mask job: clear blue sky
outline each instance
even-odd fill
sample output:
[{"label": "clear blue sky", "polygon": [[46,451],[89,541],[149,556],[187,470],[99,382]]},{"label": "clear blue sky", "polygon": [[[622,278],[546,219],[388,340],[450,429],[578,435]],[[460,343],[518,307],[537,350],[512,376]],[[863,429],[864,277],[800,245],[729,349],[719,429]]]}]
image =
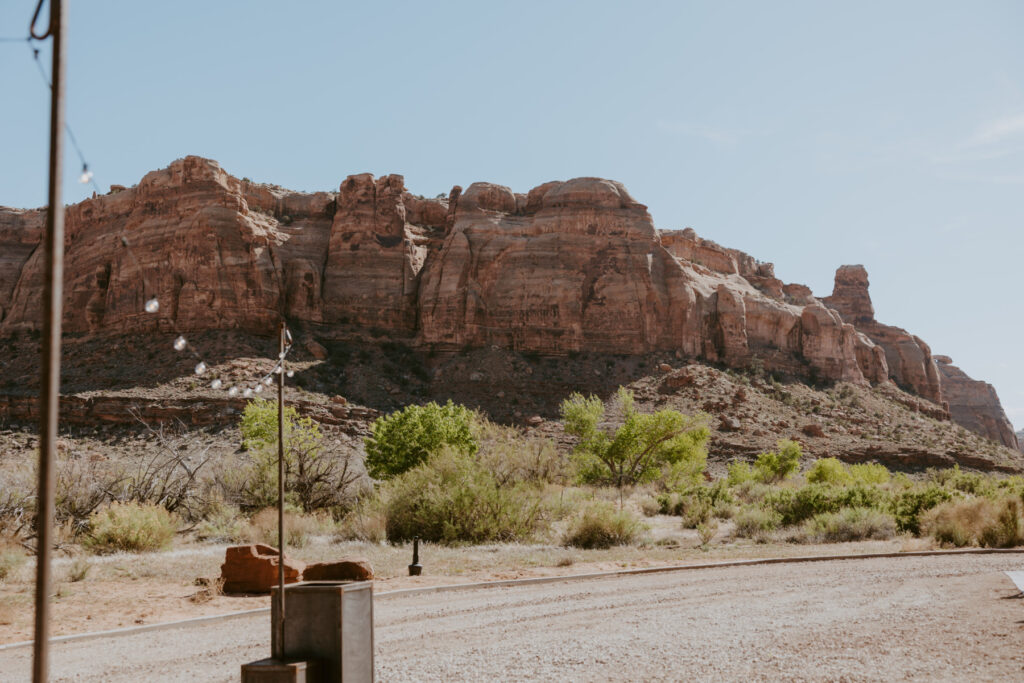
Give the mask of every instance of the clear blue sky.
[{"label": "clear blue sky", "polygon": [[[588,175],[619,179],[650,209],[659,228],[694,227],[699,234],[774,262],[778,276],[827,295],[837,265],[862,262],[869,270],[878,320],[907,328],[975,376],[995,384],[1014,425],[1024,425],[1023,319],[1020,270],[1024,253],[1024,2],[1002,2],[526,2],[122,2],[70,2],[68,117],[101,186],[136,183],[143,174],[189,153],[213,158],[234,174],[302,190],[333,189],[350,172],[403,173],[410,191],[430,196],[483,179],[524,191],[544,181]],[[47,95],[24,44],[0,43],[0,205],[37,206],[45,202]],[[7,0],[0,8],[0,36],[23,36],[35,1]],[[68,201],[84,198],[69,150]]]}]

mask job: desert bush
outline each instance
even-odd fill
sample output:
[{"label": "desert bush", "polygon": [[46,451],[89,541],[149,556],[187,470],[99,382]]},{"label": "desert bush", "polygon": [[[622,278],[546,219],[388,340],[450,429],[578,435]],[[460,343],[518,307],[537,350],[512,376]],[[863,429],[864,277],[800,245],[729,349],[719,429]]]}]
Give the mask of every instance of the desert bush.
[{"label": "desert bush", "polygon": [[658,498],[648,495],[647,495],[640,499],[638,505],[641,512],[645,517],[651,517],[662,513],[662,505]]},{"label": "desert bush", "polygon": [[638,541],[646,530],[646,526],[632,514],[624,510],[617,510],[614,505],[596,500],[583,508],[570,522],[563,536],[562,542],[564,546],[588,549],[601,549],[621,545],[629,545]]},{"label": "desert bush", "polygon": [[335,540],[340,541],[354,540],[381,543],[387,540],[386,513],[386,507],[381,496],[378,495],[361,499],[356,505],[339,523],[335,536]]},{"label": "desert bush", "polygon": [[771,483],[784,480],[788,478],[799,469],[799,462],[802,456],[802,449],[799,443],[791,440],[784,439],[777,442],[777,450],[759,454],[754,463],[753,470],[757,479],[765,483]]},{"label": "desert bush", "polygon": [[921,514],[951,499],[952,495],[940,486],[933,483],[921,486],[906,488],[894,494],[891,505],[891,511],[896,520],[898,530],[912,533],[918,536],[921,532]]},{"label": "desert bush", "polygon": [[818,459],[806,473],[805,478],[808,483],[818,483],[844,485],[852,482],[853,478],[844,464],[837,459],[832,457]]},{"label": "desert bush", "polygon": [[709,523],[704,523],[700,524],[695,527],[702,547],[707,546],[710,541],[714,538],[718,530],[718,522],[712,521]]},{"label": "desert bush", "polygon": [[114,501],[90,514],[88,531],[82,540],[82,545],[89,551],[101,554],[121,551],[132,552],[140,552],[161,550],[169,546],[179,524],[174,515],[161,506],[132,502],[122,503]]},{"label": "desert bush", "polygon": [[412,469],[444,447],[466,454],[474,454],[479,446],[473,433],[474,413],[464,406],[454,404],[449,400],[444,406],[431,402],[423,406],[411,405],[389,415],[377,419],[371,426],[371,435],[365,440],[366,466],[370,475],[377,479],[389,479]]},{"label": "desert bush", "polygon": [[385,496],[386,534],[390,542],[404,542],[418,536],[427,541],[445,544],[519,541],[527,539],[539,531],[546,522],[540,486],[528,483],[500,486],[493,473],[486,468],[471,454],[453,448],[442,448],[439,452],[415,467],[397,476],[386,485]]},{"label": "desert bush", "polygon": [[31,533],[35,512],[35,496],[32,492],[35,485],[35,473],[26,468],[16,471],[8,471],[0,472],[0,545],[4,544],[5,540],[16,542],[24,539]]},{"label": "desert bush", "polygon": [[755,474],[749,463],[742,461],[734,461],[728,465],[728,469],[727,482],[729,486],[739,486],[755,480]]},{"label": "desert bush", "polygon": [[652,414],[642,414],[636,408],[632,392],[620,387],[612,404],[618,426],[613,429],[604,426],[608,417],[603,402],[596,396],[585,397],[577,393],[564,401],[561,408],[565,432],[579,439],[573,453],[579,478],[582,483],[613,485],[620,489],[625,486],[662,479],[670,480],[673,486],[697,483],[706,466],[706,444],[710,433],[703,419],[690,417],[676,411],[665,409]]},{"label": "desert bush", "polygon": [[[301,510],[292,506],[286,506],[284,517],[284,528],[286,545],[294,547],[302,547],[307,544],[311,536],[333,528],[328,516],[309,514],[303,514]],[[249,522],[245,532],[249,540],[278,547],[278,509],[269,507],[255,514]]]},{"label": "desert bush", "polygon": [[928,469],[927,474],[927,480],[949,490],[969,494],[975,496],[982,496],[991,497],[996,493],[997,487],[995,478],[978,473],[965,472],[960,469],[958,464],[951,468],[937,469]]},{"label": "desert bush", "polygon": [[896,532],[896,521],[890,514],[874,509],[860,507],[856,508],[845,508],[837,512],[819,514],[807,520],[803,526],[807,542],[821,542],[828,543],[867,540],[882,540],[892,538]]},{"label": "desert bush", "polygon": [[781,516],[773,510],[760,507],[748,507],[740,510],[734,515],[733,520],[735,524],[734,535],[741,538],[751,538],[761,542],[766,541],[772,531],[778,528],[781,522]]},{"label": "desert bush", "polygon": [[26,555],[24,551],[18,548],[12,547],[0,547],[0,581],[4,581],[26,562]]},{"label": "desert bush", "polygon": [[938,505],[924,514],[921,521],[922,530],[941,544],[959,547],[970,545],[978,545],[990,547],[1011,547],[1021,544],[1019,502],[1011,497],[1000,501],[979,497],[965,500],[952,500]]},{"label": "desert bush", "polygon": [[72,561],[67,570],[66,576],[66,580],[73,583],[85,580],[92,566],[86,557],[79,557]]},{"label": "desert bush", "polygon": [[716,506],[732,504],[734,500],[724,480],[720,480],[710,486],[693,486],[682,491],[665,493],[658,496],[661,514],[677,515],[683,518],[682,522],[683,528],[694,528],[698,525],[708,523]]},{"label": "desert bush", "polygon": [[765,499],[765,504],[780,514],[784,526],[796,524],[822,513],[834,513],[846,508],[873,508],[880,509],[888,506],[889,501],[888,494],[879,488],[860,485],[844,486],[834,486],[823,484],[809,484],[795,489],[783,488],[772,491]]},{"label": "desert bush", "polygon": [[[284,455],[286,501],[308,512],[326,508],[340,514],[350,507],[363,488],[364,480],[358,452],[342,443],[325,444],[320,427],[308,417],[300,417],[293,407],[285,406]],[[252,511],[276,505],[278,494],[277,408],[272,402],[259,400],[248,403],[243,414],[241,426],[244,446],[250,459],[241,477],[223,477],[222,481],[234,500],[245,510]]]},{"label": "desert bush", "polygon": [[239,543],[248,539],[246,522],[239,508],[232,505],[222,503],[213,507],[204,519],[196,526],[195,533],[197,540],[219,543]]},{"label": "desert bush", "polygon": [[547,439],[524,437],[520,431],[514,428],[497,425],[481,417],[476,419],[473,425],[474,437],[478,443],[477,460],[493,473],[499,485],[503,486],[522,482],[547,483],[569,485],[572,473],[569,459],[557,449],[554,443]]},{"label": "desert bush", "polygon": [[875,485],[889,483],[891,476],[889,471],[884,465],[872,463],[860,463],[849,465],[848,470],[852,478],[853,482],[868,485]]}]

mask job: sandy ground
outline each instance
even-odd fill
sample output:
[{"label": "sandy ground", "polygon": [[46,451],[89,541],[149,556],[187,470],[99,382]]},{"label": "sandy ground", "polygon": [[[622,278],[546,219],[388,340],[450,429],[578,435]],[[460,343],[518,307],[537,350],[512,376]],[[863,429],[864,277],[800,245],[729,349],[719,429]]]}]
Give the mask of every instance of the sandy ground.
[{"label": "sandy ground", "polygon": [[[1003,571],[1024,567],[1020,554],[892,558],[726,568],[514,587],[376,598],[375,656],[378,680],[580,680],[952,680],[1020,680],[1024,675],[1024,601]],[[73,681],[236,681],[241,663],[261,658],[269,651],[269,619],[263,614],[219,623],[53,646],[53,679]],[[29,673],[31,649],[0,652],[0,680],[25,680]]]}]

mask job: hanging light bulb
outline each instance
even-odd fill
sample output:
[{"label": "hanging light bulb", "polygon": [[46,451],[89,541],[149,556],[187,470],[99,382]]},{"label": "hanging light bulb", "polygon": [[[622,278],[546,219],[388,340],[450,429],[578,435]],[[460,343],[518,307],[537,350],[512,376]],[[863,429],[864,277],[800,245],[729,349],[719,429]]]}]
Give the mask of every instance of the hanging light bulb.
[{"label": "hanging light bulb", "polygon": [[239,391],[237,387],[233,386],[229,388],[227,392],[230,397],[234,397],[238,395]]},{"label": "hanging light bulb", "polygon": [[220,389],[222,386],[222,380],[218,378],[216,378],[210,383],[210,387],[215,390]]},{"label": "hanging light bulb", "polygon": [[173,348],[177,351],[183,351],[187,344],[187,341],[184,337],[179,335],[173,342]]},{"label": "hanging light bulb", "polygon": [[294,377],[294,373],[295,374],[293,370],[289,370],[286,374],[288,375],[286,376],[290,378]]},{"label": "hanging light bulb", "polygon": [[79,182],[82,184],[87,184],[93,177],[93,172],[89,170],[87,164],[83,164],[82,172],[79,178]]},{"label": "hanging light bulb", "polygon": [[283,369],[281,365],[279,365],[273,370],[274,374],[278,374],[279,375],[281,374]]},{"label": "hanging light bulb", "polygon": [[159,308],[159,302],[157,298],[153,297],[146,301],[144,308],[147,313],[154,313],[158,312]]},{"label": "hanging light bulb", "polygon": [[278,356],[279,358],[280,359],[284,359],[287,354],[287,352],[285,351],[281,351]]},{"label": "hanging light bulb", "polygon": [[197,363],[194,369],[194,373],[197,375],[201,375],[206,372],[207,366],[204,361],[199,361],[201,362]]},{"label": "hanging light bulb", "polygon": [[256,393],[261,393],[263,389],[263,388],[262,384],[257,384],[253,389],[252,391]]},{"label": "hanging light bulb", "polygon": [[252,389],[247,387],[243,392],[243,397],[247,398],[251,397],[253,395],[253,391]]},{"label": "hanging light bulb", "polygon": [[271,385],[273,381],[271,376],[267,376],[263,378],[262,383],[267,386],[271,386]]}]

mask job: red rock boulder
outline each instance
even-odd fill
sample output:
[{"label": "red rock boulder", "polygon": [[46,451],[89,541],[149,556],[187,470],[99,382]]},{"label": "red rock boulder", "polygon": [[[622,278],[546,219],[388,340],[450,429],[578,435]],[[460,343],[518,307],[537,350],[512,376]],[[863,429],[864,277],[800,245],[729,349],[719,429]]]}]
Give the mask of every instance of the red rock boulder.
[{"label": "red rock boulder", "polygon": [[[227,547],[225,562],[221,568],[221,576],[224,582],[223,589],[225,593],[268,593],[278,581],[278,567],[280,563],[280,555],[278,549],[261,544]],[[294,583],[299,581],[306,566],[301,561],[286,557],[284,567],[285,583]]]},{"label": "red rock boulder", "polygon": [[372,568],[368,560],[361,558],[355,558],[329,562],[319,563],[308,565],[302,573],[302,581],[357,581],[372,580],[374,576]]}]

